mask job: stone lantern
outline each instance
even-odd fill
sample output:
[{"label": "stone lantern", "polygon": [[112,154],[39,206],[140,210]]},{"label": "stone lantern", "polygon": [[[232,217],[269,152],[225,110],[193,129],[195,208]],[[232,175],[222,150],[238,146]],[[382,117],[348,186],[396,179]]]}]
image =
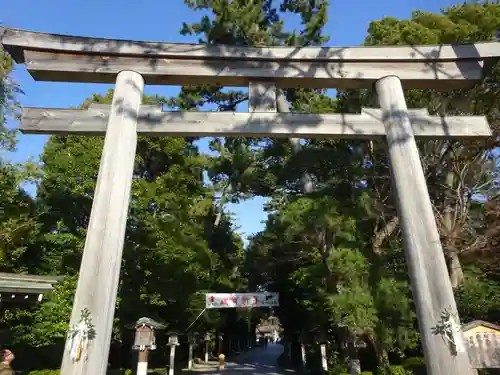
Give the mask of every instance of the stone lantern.
[{"label": "stone lantern", "polygon": [[302,364],[304,368],[305,369],[307,365],[306,352],[306,343],[308,338],[307,336],[307,332],[305,331],[301,331],[300,334],[300,340],[301,356]]},{"label": "stone lantern", "polygon": [[328,341],[326,333],[324,330],[320,330],[316,332],[315,336],[316,342],[320,344],[321,358],[323,372],[326,373],[328,372],[328,366],[326,349],[326,345]]},{"label": "stone lantern", "polygon": [[195,331],[188,336],[189,349],[188,354],[188,370],[191,370],[193,365],[193,348],[196,346],[197,342],[197,334]]},{"label": "stone lantern", "polygon": [[205,364],[208,364],[209,352],[209,347],[211,339],[211,336],[209,332],[206,332],[204,336],[205,348]]},{"label": "stone lantern", "polygon": [[218,350],[219,354],[222,353],[223,349],[223,343],[224,335],[223,333],[219,333],[218,338]]},{"label": "stone lantern", "polygon": [[169,338],[168,341],[168,345],[171,346],[180,346],[179,341],[177,333],[171,332],[169,333],[168,334]]},{"label": "stone lantern", "polygon": [[174,332],[169,332],[168,335],[168,344],[170,347],[170,358],[169,375],[174,375],[175,354],[175,349],[179,344],[178,334]]}]

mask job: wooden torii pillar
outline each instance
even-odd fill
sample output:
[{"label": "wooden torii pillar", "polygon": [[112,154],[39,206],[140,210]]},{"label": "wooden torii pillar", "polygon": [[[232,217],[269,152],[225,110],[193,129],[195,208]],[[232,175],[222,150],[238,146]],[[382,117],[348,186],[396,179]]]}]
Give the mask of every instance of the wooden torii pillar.
[{"label": "wooden torii pillar", "polygon": [[[428,375],[473,375],[461,332],[453,330],[450,341],[432,332],[446,310],[454,324],[460,326],[456,306],[416,144],[415,138],[470,138],[491,136],[491,132],[485,117],[432,117],[424,110],[407,110],[403,88],[453,89],[469,87],[483,78],[483,68],[500,57],[500,42],[452,46],[320,48],[308,47],[250,48],[125,41],[46,34],[12,29],[3,29],[2,44],[18,63],[24,63],[35,80],[50,81],[116,83],[112,106],[92,106],[88,111],[26,108],[20,128],[24,133],[105,135],[105,142],[70,324],[78,323],[84,310],[92,316],[96,335],[90,344],[85,358],[75,360],[65,350],[61,375],[105,375],[112,329],[137,135],[218,136],[235,136],[303,138],[307,137],[365,139],[384,138],[387,142],[395,194],[427,368]],[[250,113],[164,112],[157,108],[140,105],[144,84],[180,85],[198,84],[249,87]],[[364,109],[361,114],[304,114],[276,112],[276,87],[330,88],[366,88],[375,85],[381,109]]]}]

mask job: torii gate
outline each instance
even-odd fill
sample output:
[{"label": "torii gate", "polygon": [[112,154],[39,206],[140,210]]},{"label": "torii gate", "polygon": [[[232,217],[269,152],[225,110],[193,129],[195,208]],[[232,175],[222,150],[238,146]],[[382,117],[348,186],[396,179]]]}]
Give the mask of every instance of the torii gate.
[{"label": "torii gate", "polygon": [[[464,346],[462,333],[453,328],[459,325],[456,306],[416,143],[414,138],[470,138],[491,136],[489,126],[484,116],[432,117],[424,110],[407,110],[403,88],[453,89],[470,87],[482,79],[484,72],[500,55],[500,43],[494,42],[465,45],[333,48],[314,47],[300,48],[289,47],[255,48],[127,41],[56,35],[3,28],[2,45],[18,63],[24,63],[35,80],[104,83],[117,82],[111,106],[92,106],[88,111],[74,110],[25,108],[21,129],[24,133],[106,135],[71,320],[71,324],[78,324],[83,310],[92,318],[96,335],[89,345],[87,358],[78,360],[65,350],[61,371],[62,375],[105,375],[112,329],[137,139],[137,135],[310,137],[361,138],[365,139],[386,138],[395,195],[404,241],[405,254],[410,274],[428,375],[468,375],[474,373]],[[144,83],[167,85],[201,84],[249,87],[250,113],[162,112],[160,108],[141,106]],[[317,88],[365,88],[376,87],[380,109],[364,109],[361,114],[312,114],[276,113],[276,88],[296,87]],[[444,311],[449,311],[448,333],[441,337],[432,333]]]}]

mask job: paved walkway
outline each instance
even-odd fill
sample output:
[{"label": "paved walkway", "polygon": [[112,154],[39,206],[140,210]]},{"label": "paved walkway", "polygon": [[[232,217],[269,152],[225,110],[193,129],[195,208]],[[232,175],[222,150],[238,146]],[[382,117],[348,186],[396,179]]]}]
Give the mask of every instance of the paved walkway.
[{"label": "paved walkway", "polygon": [[196,365],[193,372],[200,374],[241,375],[275,375],[288,374],[292,375],[293,370],[284,370],[279,368],[276,363],[278,358],[283,353],[283,346],[276,344],[270,344],[266,347],[259,347],[232,358],[225,364],[225,368],[221,372],[216,368],[205,367],[202,365]]}]

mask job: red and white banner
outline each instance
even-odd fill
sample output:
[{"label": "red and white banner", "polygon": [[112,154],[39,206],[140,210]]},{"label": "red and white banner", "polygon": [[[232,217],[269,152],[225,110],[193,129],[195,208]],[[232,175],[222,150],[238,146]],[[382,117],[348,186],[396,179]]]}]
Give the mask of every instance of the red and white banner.
[{"label": "red and white banner", "polygon": [[206,309],[227,308],[245,308],[268,307],[274,307],[279,306],[279,293],[206,293]]}]

